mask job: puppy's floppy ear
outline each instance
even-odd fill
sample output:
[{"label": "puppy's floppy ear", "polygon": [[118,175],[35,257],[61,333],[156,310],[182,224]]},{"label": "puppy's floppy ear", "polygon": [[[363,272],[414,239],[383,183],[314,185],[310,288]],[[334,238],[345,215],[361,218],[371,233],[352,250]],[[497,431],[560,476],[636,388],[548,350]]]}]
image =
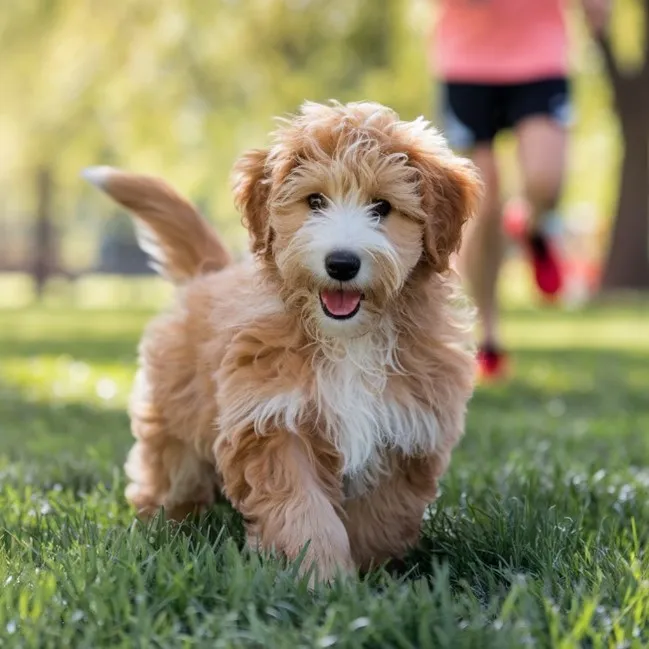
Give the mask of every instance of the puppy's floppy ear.
[{"label": "puppy's floppy ear", "polygon": [[269,224],[268,201],[270,189],[270,180],[266,172],[266,164],[269,151],[261,149],[253,149],[243,154],[235,163],[232,174],[232,183],[235,205],[242,215],[242,222],[249,232],[251,240],[251,251],[255,254],[266,254],[270,253],[271,235]]},{"label": "puppy's floppy ear", "polygon": [[445,147],[437,153],[430,151],[417,151],[410,156],[411,164],[419,171],[421,200],[422,208],[426,215],[424,242],[425,262],[436,272],[448,271],[451,255],[459,250],[461,242],[463,226],[475,214],[482,196],[482,184],[476,168],[469,160],[454,155]]}]

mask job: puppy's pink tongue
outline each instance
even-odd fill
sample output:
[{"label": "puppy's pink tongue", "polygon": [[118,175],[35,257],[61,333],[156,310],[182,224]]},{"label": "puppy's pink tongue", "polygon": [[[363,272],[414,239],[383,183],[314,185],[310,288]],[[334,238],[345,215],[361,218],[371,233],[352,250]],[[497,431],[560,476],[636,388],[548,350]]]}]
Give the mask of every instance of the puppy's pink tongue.
[{"label": "puppy's pink tongue", "polygon": [[352,313],[357,307],[361,299],[362,294],[358,291],[330,290],[323,290],[321,293],[321,298],[326,308],[332,315],[339,316],[346,316]]}]

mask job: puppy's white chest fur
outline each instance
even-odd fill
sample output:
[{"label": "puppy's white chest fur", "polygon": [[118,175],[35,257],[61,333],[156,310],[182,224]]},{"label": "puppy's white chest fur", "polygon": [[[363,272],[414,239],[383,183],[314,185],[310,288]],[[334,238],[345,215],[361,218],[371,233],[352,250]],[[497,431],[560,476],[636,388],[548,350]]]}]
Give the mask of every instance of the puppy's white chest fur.
[{"label": "puppy's white chest fur", "polygon": [[384,358],[381,364],[375,363],[373,358],[359,358],[353,353],[337,361],[328,361],[317,369],[315,387],[317,407],[320,419],[325,425],[328,433],[341,454],[343,461],[343,473],[352,483],[372,481],[381,472],[381,463],[386,451],[397,448],[407,454],[433,451],[438,433],[438,424],[433,412],[423,408],[414,401],[400,403],[390,397],[386,389],[389,369]]},{"label": "puppy's white chest fur", "polygon": [[312,412],[316,411],[317,425],[331,440],[341,454],[343,475],[349,488],[348,495],[357,494],[377,480],[382,472],[386,453],[391,450],[399,450],[408,455],[434,451],[439,434],[439,424],[433,411],[408,398],[398,401],[391,396],[388,383],[390,374],[398,374],[390,347],[376,346],[374,339],[349,341],[346,346],[315,363],[312,387],[301,386],[256,405],[251,414],[251,422],[256,430],[262,434],[270,421],[298,434],[301,421],[313,421]]}]

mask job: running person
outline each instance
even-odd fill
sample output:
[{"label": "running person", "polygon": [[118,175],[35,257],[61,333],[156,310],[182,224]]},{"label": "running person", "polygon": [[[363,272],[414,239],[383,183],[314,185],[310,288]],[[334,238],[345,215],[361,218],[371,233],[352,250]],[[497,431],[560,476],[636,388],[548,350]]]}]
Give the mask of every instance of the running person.
[{"label": "running person", "polygon": [[[430,48],[436,74],[442,83],[443,129],[452,147],[470,155],[483,177],[485,193],[480,212],[468,227],[459,259],[459,269],[477,306],[483,335],[478,358],[483,377],[498,377],[505,371],[506,359],[499,336],[496,286],[504,252],[504,240],[501,223],[502,213],[497,164],[493,148],[494,137],[503,129],[514,129],[525,196],[530,208],[528,227],[523,239],[539,290],[548,297],[556,297],[562,286],[561,267],[543,227],[548,215],[555,209],[561,193],[566,163],[567,126],[570,118],[570,105],[567,20],[565,14],[569,0],[436,0],[439,13]],[[581,0],[591,31],[598,32],[605,28],[610,11],[610,0]]]}]

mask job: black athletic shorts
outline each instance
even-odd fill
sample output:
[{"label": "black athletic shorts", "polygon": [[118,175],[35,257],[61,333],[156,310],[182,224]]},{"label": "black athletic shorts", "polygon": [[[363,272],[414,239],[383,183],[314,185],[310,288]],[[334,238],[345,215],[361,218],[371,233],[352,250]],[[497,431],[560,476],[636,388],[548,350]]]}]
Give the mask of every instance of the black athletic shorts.
[{"label": "black athletic shorts", "polygon": [[478,144],[489,144],[500,131],[515,127],[522,119],[535,115],[546,115],[563,125],[568,125],[571,118],[571,109],[569,84],[567,78],[550,78],[530,82],[515,84],[489,84],[444,82],[441,87],[441,120],[439,125],[452,148],[459,150],[467,150]]}]

